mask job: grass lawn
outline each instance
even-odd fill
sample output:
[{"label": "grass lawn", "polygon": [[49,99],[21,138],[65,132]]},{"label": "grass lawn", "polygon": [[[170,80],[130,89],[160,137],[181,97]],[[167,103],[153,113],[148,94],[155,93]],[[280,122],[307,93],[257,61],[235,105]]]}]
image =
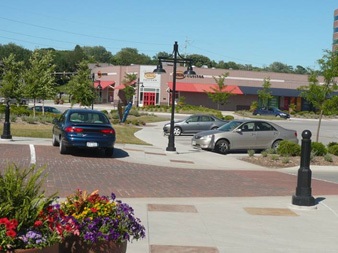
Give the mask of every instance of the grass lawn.
[{"label": "grass lawn", "polygon": [[[45,138],[52,138],[52,124],[44,124],[40,123],[34,124],[29,124],[25,122],[12,122],[10,126],[12,136],[24,137]],[[133,125],[115,124],[112,126],[115,128],[117,136],[116,143],[124,144],[128,143],[129,144],[137,144],[141,145],[148,144],[135,137],[134,133],[140,130],[141,128]],[[142,116],[137,118],[145,123],[164,121],[168,120],[168,118],[159,117],[155,116]],[[0,134],[4,133],[3,132],[3,121],[0,122]]]}]

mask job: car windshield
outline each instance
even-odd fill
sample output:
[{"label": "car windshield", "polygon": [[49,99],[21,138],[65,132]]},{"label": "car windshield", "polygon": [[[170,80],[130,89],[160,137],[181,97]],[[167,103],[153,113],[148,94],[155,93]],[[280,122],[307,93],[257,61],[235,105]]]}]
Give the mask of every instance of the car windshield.
[{"label": "car windshield", "polygon": [[218,130],[223,131],[231,131],[244,122],[240,121],[230,121],[230,122],[223,125],[219,128],[218,129]]},{"label": "car windshield", "polygon": [[70,116],[70,121],[74,123],[86,123],[103,124],[109,124],[109,120],[108,119],[105,115],[93,112],[72,112]]}]

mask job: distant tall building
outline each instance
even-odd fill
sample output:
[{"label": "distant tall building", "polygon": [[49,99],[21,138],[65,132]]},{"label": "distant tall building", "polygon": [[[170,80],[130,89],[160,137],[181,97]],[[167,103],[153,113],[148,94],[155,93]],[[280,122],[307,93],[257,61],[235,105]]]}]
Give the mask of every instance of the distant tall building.
[{"label": "distant tall building", "polygon": [[332,50],[334,51],[338,50],[338,10],[337,8],[334,12],[334,21],[333,30],[334,28],[333,35],[333,39]]}]

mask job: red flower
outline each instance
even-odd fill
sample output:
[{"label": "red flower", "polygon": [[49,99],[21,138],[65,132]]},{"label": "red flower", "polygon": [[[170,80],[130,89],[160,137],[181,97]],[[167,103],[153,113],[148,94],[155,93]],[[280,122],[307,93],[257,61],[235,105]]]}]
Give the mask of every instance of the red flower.
[{"label": "red flower", "polygon": [[96,213],[98,210],[95,208],[90,208],[90,210],[94,213]]},{"label": "red flower", "polygon": [[0,224],[7,224],[9,221],[7,218],[0,218]]},{"label": "red flower", "polygon": [[10,231],[9,229],[6,233],[7,236],[14,238],[16,237],[16,232],[15,231],[10,229]]},{"label": "red flower", "polygon": [[34,222],[34,227],[39,227],[43,224],[42,221],[39,220]]}]

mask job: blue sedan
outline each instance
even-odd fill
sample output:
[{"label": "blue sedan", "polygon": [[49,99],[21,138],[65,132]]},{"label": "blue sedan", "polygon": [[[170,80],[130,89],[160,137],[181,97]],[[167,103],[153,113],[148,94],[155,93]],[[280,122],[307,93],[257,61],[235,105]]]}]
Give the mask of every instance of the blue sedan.
[{"label": "blue sedan", "polygon": [[54,123],[52,131],[53,135],[52,146],[60,146],[60,154],[68,154],[71,148],[100,149],[105,150],[105,155],[111,157],[114,151],[114,146],[116,139],[116,133],[107,116],[102,112],[94,110],[84,109],[68,109],[58,118],[54,119],[53,123]]}]

